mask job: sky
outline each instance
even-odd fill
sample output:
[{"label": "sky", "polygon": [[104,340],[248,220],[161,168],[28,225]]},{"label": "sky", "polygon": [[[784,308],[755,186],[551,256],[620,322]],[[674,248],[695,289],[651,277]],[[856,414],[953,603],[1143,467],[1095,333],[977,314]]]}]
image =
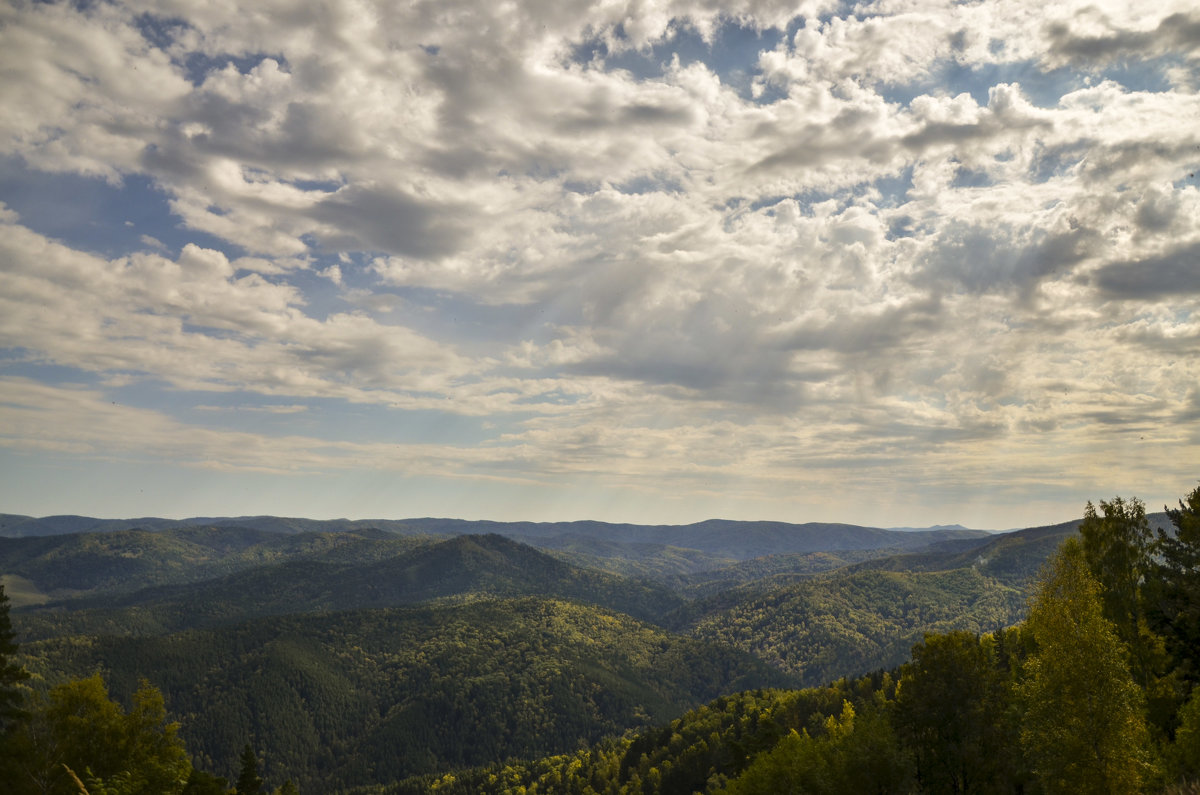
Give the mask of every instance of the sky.
[{"label": "sky", "polygon": [[1193,0],[1152,2],[724,0],[427,0],[28,2],[0,3],[0,513],[115,517],[273,514],[319,518],[450,517],[548,521],[577,519],[678,524],[714,518],[1011,528],[1077,519],[1087,500],[1138,496],[1154,511],[1194,489],[1200,474],[1200,14]]}]

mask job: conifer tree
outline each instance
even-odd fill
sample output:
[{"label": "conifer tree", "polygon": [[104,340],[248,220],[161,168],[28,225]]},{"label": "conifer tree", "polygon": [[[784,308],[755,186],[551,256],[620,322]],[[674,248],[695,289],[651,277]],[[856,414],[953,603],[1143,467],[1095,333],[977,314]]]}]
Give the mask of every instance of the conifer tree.
[{"label": "conifer tree", "polygon": [[1152,576],[1147,578],[1146,587],[1149,619],[1154,628],[1162,633],[1176,665],[1183,675],[1194,682],[1200,679],[1200,486],[1180,501],[1178,510],[1166,509],[1168,517],[1175,529],[1174,533],[1159,531],[1153,547],[1158,559]]},{"label": "conifer tree", "polygon": [[236,795],[261,795],[263,782],[258,773],[258,761],[251,746],[248,742],[244,747],[240,759],[240,770],[235,789]]},{"label": "conifer tree", "polygon": [[9,599],[2,584],[0,584],[0,737],[6,735],[13,726],[29,714],[23,708],[24,697],[19,684],[30,677],[29,673],[13,660],[19,647],[15,640],[16,635],[12,628],[9,613]]}]

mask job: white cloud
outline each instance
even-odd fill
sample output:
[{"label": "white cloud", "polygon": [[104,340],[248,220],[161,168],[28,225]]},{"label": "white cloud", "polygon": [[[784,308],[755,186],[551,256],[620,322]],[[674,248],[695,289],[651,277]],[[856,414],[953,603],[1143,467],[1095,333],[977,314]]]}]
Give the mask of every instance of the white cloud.
[{"label": "white cloud", "polygon": [[[22,360],[73,367],[109,380],[136,378],[175,389],[259,393],[302,407],[311,398],[501,418],[476,455],[450,449],[437,471],[457,476],[600,477],[644,489],[655,476],[698,489],[717,477],[773,501],[793,482],[832,492],[849,471],[867,483],[924,479],[957,495],[995,483],[1012,492],[1074,476],[1050,471],[1042,457],[1060,450],[1083,480],[1098,483],[1117,465],[1149,483],[1160,464],[1122,449],[1134,432],[1174,447],[1197,433],[1196,258],[1200,242],[1196,16],[1182,1],[1135,14],[1123,3],[881,1],[845,15],[836,3],[618,3],[336,2],[316,5],[277,0],[261,3],[113,3],[88,8],[15,4],[0,12],[0,151],[26,170],[152,180],[183,229],[139,228],[142,249],[102,256],[5,212],[0,240],[0,343]],[[702,63],[671,51],[693,31],[712,44],[730,22],[772,34],[740,60],[752,73],[742,92],[715,50]],[[223,440],[196,459],[242,461]],[[160,241],[183,239],[175,259]],[[896,474],[907,459],[923,474]]]}]

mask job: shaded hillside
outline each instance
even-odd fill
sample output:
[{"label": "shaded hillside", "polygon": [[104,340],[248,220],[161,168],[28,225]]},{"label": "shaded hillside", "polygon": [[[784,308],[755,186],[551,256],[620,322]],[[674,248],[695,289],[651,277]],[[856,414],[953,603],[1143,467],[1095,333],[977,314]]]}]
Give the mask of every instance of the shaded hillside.
[{"label": "shaded hillside", "polygon": [[381,560],[341,562],[327,558],[305,557],[242,571],[217,579],[183,585],[154,587],[101,599],[73,600],[27,611],[25,620],[29,637],[46,637],[63,634],[154,634],[225,623],[257,616],[407,605],[437,599],[536,595],[580,601],[624,612],[641,619],[656,620],[683,603],[679,597],[667,589],[569,565],[533,548],[498,535],[464,536],[427,544]]},{"label": "shaded hillside", "polygon": [[106,668],[114,694],[127,698],[143,674],[164,691],[170,712],[181,720],[187,745],[209,769],[223,770],[247,741],[266,749],[265,772],[298,777],[302,791],[328,792],[340,786],[391,781],[410,775],[569,750],[632,727],[661,723],[725,692],[790,684],[791,680],[744,653],[713,642],[677,636],[612,611],[560,601],[526,598],[437,607],[370,610],[312,616],[291,616],[154,638],[59,639],[30,645],[31,667],[62,677]]},{"label": "shaded hillside", "polygon": [[599,569],[623,576],[649,579],[674,581],[683,575],[727,567],[735,561],[731,557],[715,555],[698,550],[644,542],[623,542],[582,535],[565,534],[547,538],[524,536],[514,536],[518,540],[530,544],[574,565]]},{"label": "shaded hillside", "polygon": [[192,527],[157,531],[133,530],[0,539],[0,573],[24,577],[46,597],[57,598],[100,592],[126,592],[155,585],[196,582],[232,572],[294,558],[313,558],[362,562],[392,556],[416,546],[422,539],[403,537],[377,530],[331,533],[308,532],[290,536],[246,528]]},{"label": "shaded hillside", "polygon": [[[855,570],[874,569],[896,571],[932,572],[964,568],[972,568],[1007,585],[1024,589],[1037,578],[1044,564],[1066,538],[1076,535],[1082,520],[1078,520],[997,534],[979,543],[973,540],[945,542],[925,552],[884,556],[854,565]],[[1165,513],[1146,514],[1150,528],[1172,529]]]},{"label": "shaded hillside", "polygon": [[923,573],[881,571],[833,572],[770,589],[759,584],[717,595],[687,608],[680,616],[697,637],[725,642],[754,654],[801,679],[805,685],[819,685],[840,677],[896,666],[907,659],[911,647],[928,631],[943,632],[961,629],[979,633],[1010,625],[1022,618],[1026,605],[1023,593],[969,568],[943,572]]},{"label": "shaded hillside", "polygon": [[[586,786],[597,792],[642,795],[647,792],[688,794],[719,792],[723,783],[743,772],[759,754],[765,753],[793,731],[820,735],[825,731],[827,718],[839,714],[848,698],[861,710],[882,682],[868,679],[850,682],[841,681],[830,687],[797,690],[766,690],[744,691],[721,697],[666,724],[634,734],[608,740],[570,754],[525,761],[512,760],[472,770],[458,770],[449,775],[416,777],[381,789],[379,795],[419,795],[433,791],[457,795],[579,792]],[[782,792],[803,792],[795,787]],[[872,760],[864,759],[860,762],[868,766]]]},{"label": "shaded hillside", "polygon": [[[880,549],[846,550],[834,552],[818,552],[770,555],[740,562],[720,568],[672,578],[670,582],[689,598],[696,599],[714,595],[721,591],[765,580],[769,585],[784,584],[798,577],[809,576],[839,569],[861,561],[892,557],[897,554],[897,549]],[[976,543],[974,538],[967,543]]]},{"label": "shaded hillside", "polygon": [[1010,586],[1022,588],[1035,579],[1045,562],[1054,552],[1064,539],[1077,533],[1080,519],[1065,523],[999,534],[981,544],[962,545],[947,544],[935,551],[886,556],[856,564],[855,570],[878,570],[928,572],[967,568],[971,568]]}]

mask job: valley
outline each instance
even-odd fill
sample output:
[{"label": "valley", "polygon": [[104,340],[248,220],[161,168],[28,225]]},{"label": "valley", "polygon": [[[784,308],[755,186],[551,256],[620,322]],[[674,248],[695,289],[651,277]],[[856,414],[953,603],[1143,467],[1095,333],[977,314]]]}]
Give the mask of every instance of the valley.
[{"label": "valley", "polygon": [[482,770],[622,742],[740,693],[803,693],[898,668],[927,633],[1001,633],[1022,620],[1039,571],[1064,539],[1075,536],[1080,522],[996,534],[959,528],[906,532],[838,525],[712,522],[684,527],[646,527],[592,523],[553,525],[438,520],[323,522],[262,517],[227,520],[102,522],[78,517],[36,520],[6,516],[0,524],[0,561],[25,664],[38,689],[101,672],[116,700],[128,702],[145,680],[160,691],[196,766],[226,776],[246,742],[261,752],[263,776],[276,786],[289,779],[308,792],[418,791],[454,771]]}]

